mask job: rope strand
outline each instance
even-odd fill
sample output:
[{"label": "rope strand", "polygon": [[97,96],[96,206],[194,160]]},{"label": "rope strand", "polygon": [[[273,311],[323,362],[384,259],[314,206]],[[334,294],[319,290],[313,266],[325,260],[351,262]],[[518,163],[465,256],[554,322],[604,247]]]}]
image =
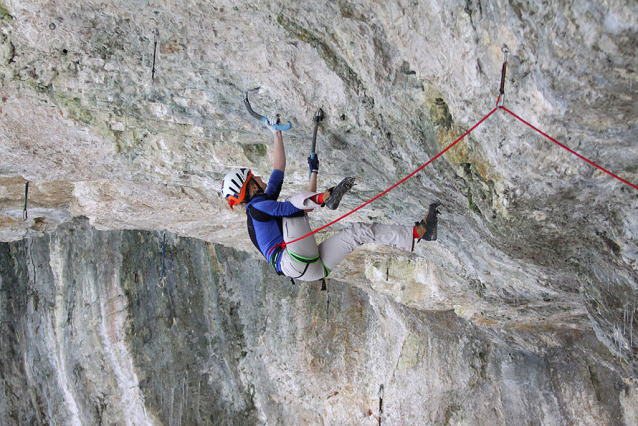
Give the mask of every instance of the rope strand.
[{"label": "rope strand", "polygon": [[498,109],[498,107],[497,106],[472,127],[461,136],[431,159],[407,176],[389,188],[363,204],[340,217],[325,225],[316,229],[308,234],[287,243],[283,242],[280,246],[284,247],[289,244],[302,240],[340,221],[366,206],[397,187],[412,177],[419,172],[454,146],[480,125],[482,123]]},{"label": "rope strand", "polygon": [[[284,249],[287,245],[304,239],[322,230],[327,228],[349,216],[378,199],[411,178],[462,140],[470,133],[474,130],[496,111],[502,109],[537,132],[569,152],[620,181],[638,190],[637,186],[623,179],[567,147],[521,118],[509,110],[505,106],[497,106],[461,136],[431,159],[401,180],[381,193],[340,217],[325,225],[320,227],[309,233],[303,236],[288,242],[284,242],[279,245]],[[271,251],[277,247],[276,245]]]},{"label": "rope strand", "polygon": [[638,186],[635,185],[623,179],[611,172],[607,170],[590,160],[581,155],[559,142],[520,117],[509,110],[505,106],[498,107],[505,111],[540,134],[574,155],[611,176],[624,183],[638,190]]}]

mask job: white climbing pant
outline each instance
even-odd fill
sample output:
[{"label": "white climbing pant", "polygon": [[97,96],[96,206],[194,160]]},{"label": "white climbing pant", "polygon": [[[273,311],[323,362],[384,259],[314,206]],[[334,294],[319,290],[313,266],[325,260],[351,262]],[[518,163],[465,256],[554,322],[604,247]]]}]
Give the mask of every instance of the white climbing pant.
[{"label": "white climbing pant", "polygon": [[[283,273],[287,276],[304,281],[314,281],[323,278],[358,246],[368,243],[379,243],[412,251],[414,242],[413,235],[413,228],[408,226],[388,225],[372,223],[354,223],[344,230],[317,245],[314,234],[296,242],[289,244],[288,243],[311,232],[308,215],[302,217],[284,218],[282,222],[284,240],[287,245],[282,254],[281,265]],[[287,200],[300,209],[310,210],[320,206],[309,199],[316,193],[303,192],[291,197]],[[301,259],[318,259],[311,263],[305,262]]]}]

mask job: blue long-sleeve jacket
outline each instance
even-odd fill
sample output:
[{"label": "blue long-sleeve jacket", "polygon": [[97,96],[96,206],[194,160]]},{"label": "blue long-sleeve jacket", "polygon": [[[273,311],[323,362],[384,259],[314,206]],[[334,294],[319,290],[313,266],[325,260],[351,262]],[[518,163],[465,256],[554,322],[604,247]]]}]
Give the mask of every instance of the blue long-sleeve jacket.
[{"label": "blue long-sleeve jacket", "polygon": [[254,196],[246,205],[247,221],[248,232],[254,245],[271,264],[277,272],[281,273],[280,260],[281,262],[280,249],[272,249],[283,243],[282,218],[303,215],[304,211],[297,208],[291,203],[287,201],[281,202],[277,201],[283,184],[284,172],[275,168],[271,175],[265,193]]}]

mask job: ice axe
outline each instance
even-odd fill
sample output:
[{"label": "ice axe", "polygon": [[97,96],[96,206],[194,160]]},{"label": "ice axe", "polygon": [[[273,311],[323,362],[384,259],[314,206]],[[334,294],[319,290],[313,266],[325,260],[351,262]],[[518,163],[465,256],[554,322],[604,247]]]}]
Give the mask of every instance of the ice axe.
[{"label": "ice axe", "polygon": [[[321,121],[324,119],[324,115],[323,111],[320,107],[314,117],[315,124],[313,134],[312,146],[310,155],[310,159],[313,160],[316,158],[316,141],[319,123]],[[312,174],[312,172],[309,173]]]},{"label": "ice axe", "polygon": [[[246,108],[250,115],[268,125],[268,118],[257,113],[253,110],[250,104],[248,97],[249,91],[245,92],[245,96],[243,101]],[[284,131],[289,130],[293,125],[289,122],[285,125],[278,124],[274,124],[274,128],[279,131]]]}]

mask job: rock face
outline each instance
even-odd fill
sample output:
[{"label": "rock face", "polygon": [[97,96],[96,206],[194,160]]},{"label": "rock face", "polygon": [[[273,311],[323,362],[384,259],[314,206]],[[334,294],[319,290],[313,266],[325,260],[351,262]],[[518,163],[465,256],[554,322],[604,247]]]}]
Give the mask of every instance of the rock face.
[{"label": "rock face", "polygon": [[53,235],[0,245],[0,269],[2,273],[2,364],[0,368],[4,396],[0,412],[4,424],[378,424],[379,390],[383,384],[383,421],[387,424],[614,424],[631,423],[636,420],[635,387],[622,379],[631,376],[629,367],[610,362],[608,351],[591,331],[511,330],[477,326],[451,312],[430,312],[405,306],[391,297],[331,279],[326,293],[317,285],[292,285],[284,278],[273,279],[269,265],[240,251],[170,234],[166,238],[164,281],[160,280],[162,234],[151,231],[96,231],[83,219],[60,226]]},{"label": "rock face", "polygon": [[[465,138],[413,178],[320,235],[322,239],[354,221],[412,224],[435,198],[443,202],[438,242],[418,245],[412,254],[376,246],[358,249],[332,275],[327,324],[326,294],[309,285],[293,287],[258,257],[247,236],[243,212],[231,212],[219,195],[221,177],[232,167],[246,166],[267,177],[272,167],[272,137],[242,106],[244,92],[250,89],[254,109],[265,114],[277,111],[294,125],[284,136],[288,158],[284,197],[305,187],[314,113],[320,106],[327,115],[319,130],[320,186],[332,186],[347,174],[361,179],[337,212],[313,213],[313,225],[322,225],[377,195],[441,152],[494,109],[503,63],[502,44],[509,46],[505,106],[524,120],[634,185],[638,184],[638,57],[638,7],[634,1],[346,1],[302,2],[1,0],[0,5],[0,218],[2,307],[1,422],[93,424],[294,423],[358,424],[377,421],[379,386],[384,385],[384,416],[389,424],[637,423],[638,329],[633,328],[638,302],[638,191],[566,152],[500,108]],[[159,240],[169,230],[167,285],[158,288]],[[22,219],[28,180],[27,221]]]}]

